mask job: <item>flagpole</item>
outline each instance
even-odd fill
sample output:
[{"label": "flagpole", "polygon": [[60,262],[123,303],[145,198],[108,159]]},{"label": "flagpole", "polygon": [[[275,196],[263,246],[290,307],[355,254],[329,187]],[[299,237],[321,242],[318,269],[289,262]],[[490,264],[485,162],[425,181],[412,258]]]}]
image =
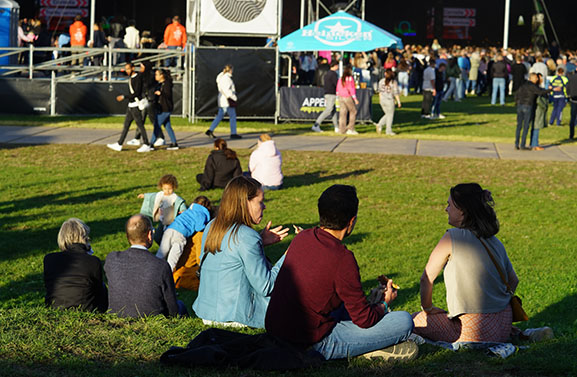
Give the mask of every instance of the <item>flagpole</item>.
[{"label": "flagpole", "polygon": [[503,45],[503,49],[507,49],[508,48],[509,28],[510,6],[510,0],[505,0],[505,11],[504,24]]}]

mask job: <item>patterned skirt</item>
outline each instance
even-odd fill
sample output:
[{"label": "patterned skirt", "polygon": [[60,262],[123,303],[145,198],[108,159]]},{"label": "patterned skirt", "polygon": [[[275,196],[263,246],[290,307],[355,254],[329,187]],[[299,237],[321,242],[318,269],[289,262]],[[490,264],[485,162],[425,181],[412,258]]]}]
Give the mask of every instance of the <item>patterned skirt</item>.
[{"label": "patterned skirt", "polygon": [[414,326],[414,333],[433,341],[458,342],[506,342],[510,336],[512,325],[512,310],[509,304],[503,311],[495,313],[463,314],[450,320],[445,313],[429,315],[422,311],[413,314]]}]

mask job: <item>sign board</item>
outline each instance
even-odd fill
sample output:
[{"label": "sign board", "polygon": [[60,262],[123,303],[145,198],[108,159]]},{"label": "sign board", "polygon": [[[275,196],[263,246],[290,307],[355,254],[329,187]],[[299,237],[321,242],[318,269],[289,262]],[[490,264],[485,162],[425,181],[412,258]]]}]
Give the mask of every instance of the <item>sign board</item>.
[{"label": "sign board", "polygon": [[458,26],[475,27],[476,25],[476,19],[474,18],[449,18],[445,17],[443,20],[443,25],[446,26]]},{"label": "sign board", "polygon": [[448,17],[476,17],[476,9],[474,8],[444,8],[443,13],[444,18]]},{"label": "sign board", "polygon": [[66,8],[84,7],[88,7],[89,5],[88,0],[40,0],[40,5],[43,7],[61,7]]},{"label": "sign board", "polygon": [[87,9],[79,8],[41,8],[39,13],[40,17],[45,18],[63,17],[64,18],[68,17],[69,18],[73,18],[78,15],[84,17],[88,17],[89,12]]}]

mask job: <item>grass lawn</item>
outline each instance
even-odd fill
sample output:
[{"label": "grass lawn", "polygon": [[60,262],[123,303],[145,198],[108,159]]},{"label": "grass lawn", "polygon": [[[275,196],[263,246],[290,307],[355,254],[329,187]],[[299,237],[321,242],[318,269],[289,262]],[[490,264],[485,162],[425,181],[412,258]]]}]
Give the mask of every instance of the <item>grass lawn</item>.
[{"label": "grass lawn", "polygon": [[[513,143],[516,125],[516,111],[513,98],[508,96],[506,106],[491,106],[488,96],[471,96],[458,103],[453,101],[443,102],[442,112],[447,118],[443,120],[426,120],[420,118],[422,95],[412,95],[408,97],[402,97],[403,107],[396,110],[393,129],[397,134],[396,138],[466,141]],[[0,125],[27,125],[31,126],[50,125],[57,127],[77,127],[122,129],[123,117],[98,117],[44,116],[0,115]],[[313,122],[293,123],[281,123],[239,120],[239,132],[266,132],[295,134],[312,133],[310,127]],[[567,139],[569,134],[568,126],[570,115],[570,107],[566,106],[563,113],[563,127],[548,127],[540,132],[540,142],[544,144],[556,144],[573,142]],[[186,119],[173,116],[172,123],[178,138],[178,131],[205,131],[212,120],[200,120],[192,124]],[[375,128],[372,124],[358,124],[357,129],[360,133],[359,137],[376,137]],[[377,122],[383,114],[378,101],[378,95],[373,97],[373,121]],[[218,130],[226,133],[229,124],[225,122],[220,125]],[[323,129],[332,131],[332,125],[326,123]],[[334,135],[334,132],[326,132],[319,135]],[[549,115],[552,109],[550,104]]]},{"label": "grass lawn", "polygon": [[[575,268],[577,237],[575,230],[577,167],[574,163],[458,159],[284,151],[283,156],[286,189],[265,194],[267,207],[263,221],[273,220],[273,224],[313,226],[317,223],[316,199],[331,183],[355,184],[360,200],[359,219],[355,231],[345,242],[358,259],[364,288],[368,292],[382,272],[394,278],[401,288],[393,309],[414,312],[419,309],[419,278],[431,251],[448,227],[445,209],[449,186],[466,181],[477,181],[492,191],[501,225],[499,237],[504,244],[520,279],[519,291],[531,320],[520,327],[552,326],[557,339],[533,345],[506,360],[490,358],[477,351],[453,352],[423,345],[419,359],[404,365],[383,365],[358,359],[325,363],[321,368],[277,375],[347,376],[388,374],[405,376],[458,375],[577,375],[577,315],[577,275]],[[56,238],[61,222],[70,217],[80,217],[91,227],[92,244],[96,255],[103,260],[110,251],[124,249],[128,246],[123,231],[124,221],[140,209],[139,193],[156,191],[156,183],[161,174],[174,173],[181,184],[177,192],[189,202],[199,194],[195,176],[202,168],[209,149],[189,149],[143,154],[110,151],[103,146],[5,146],[0,151],[1,171],[0,198],[0,375],[13,376],[111,375],[168,376],[251,376],[260,374],[253,371],[169,368],[158,364],[159,356],[172,345],[184,346],[205,327],[198,318],[173,318],[121,319],[113,315],[44,309],[43,255],[57,250]],[[291,236],[280,244],[269,247],[266,253],[275,261],[289,245]],[[434,303],[445,308],[443,281],[440,277],[435,285]],[[195,293],[180,290],[179,295],[190,309]],[[242,165],[247,166],[250,150],[238,150]],[[222,189],[206,193],[211,200],[218,202]]]}]

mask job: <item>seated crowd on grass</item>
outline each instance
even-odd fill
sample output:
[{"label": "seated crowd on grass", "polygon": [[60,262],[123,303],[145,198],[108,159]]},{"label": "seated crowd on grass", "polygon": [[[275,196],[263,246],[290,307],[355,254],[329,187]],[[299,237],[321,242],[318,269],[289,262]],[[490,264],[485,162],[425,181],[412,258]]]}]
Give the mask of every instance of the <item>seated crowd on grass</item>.
[{"label": "seated crowd on grass", "polygon": [[[263,220],[266,185],[246,175],[236,174],[225,186],[217,211],[206,196],[198,196],[190,207],[174,192],[179,185],[173,175],[163,176],[159,183],[160,192],[138,195],[144,200],[140,213],[132,216],[126,221],[125,232],[130,247],[123,251],[113,251],[108,254],[103,267],[90,246],[90,228],[81,220],[72,217],[62,224],[58,237],[59,252],[46,255],[44,261],[45,301],[48,306],[114,313],[123,317],[189,315],[189,309],[177,297],[176,288],[199,290],[192,309],[205,325],[262,328],[272,335],[304,349],[313,349],[327,360],[359,356],[389,360],[411,360],[418,355],[418,342],[423,338],[433,341],[458,342],[503,342],[520,333],[512,324],[511,296],[519,281],[503,245],[495,236],[500,231],[491,193],[475,183],[460,184],[451,188],[447,203],[448,222],[453,228],[446,232],[431,253],[420,281],[421,310],[415,313],[390,310],[400,288],[390,279],[384,278],[368,300],[364,293],[355,255],[342,242],[355,228],[359,205],[355,187],[337,184],[327,188],[318,199],[319,225],[308,230],[295,226],[296,235],[287,250],[274,265],[266,256],[263,247],[280,242],[288,235],[290,229],[268,223],[260,233],[252,228]],[[432,302],[434,281],[443,270],[446,289],[447,312]],[[155,240],[160,246],[156,256],[149,251]],[[159,224],[155,231],[153,221]]]}]

